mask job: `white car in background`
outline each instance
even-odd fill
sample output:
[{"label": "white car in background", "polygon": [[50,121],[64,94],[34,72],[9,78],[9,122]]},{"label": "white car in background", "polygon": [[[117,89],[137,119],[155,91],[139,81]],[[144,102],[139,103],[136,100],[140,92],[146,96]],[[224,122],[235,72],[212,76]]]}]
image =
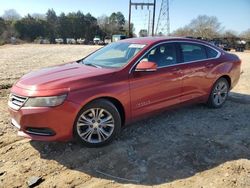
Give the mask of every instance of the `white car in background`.
[{"label": "white car in background", "polygon": [[78,38],[76,42],[78,43],[76,44],[84,44],[85,43],[85,39],[79,38]]},{"label": "white car in background", "polygon": [[67,38],[66,41],[67,44],[76,44],[76,40],[73,38]]},{"label": "white car in background", "polygon": [[96,36],[93,40],[93,41],[95,45],[99,44],[100,40],[101,41],[100,37],[98,37]]},{"label": "white car in background", "polygon": [[62,38],[56,38],[55,41],[57,44],[63,44],[63,42],[64,42]]}]

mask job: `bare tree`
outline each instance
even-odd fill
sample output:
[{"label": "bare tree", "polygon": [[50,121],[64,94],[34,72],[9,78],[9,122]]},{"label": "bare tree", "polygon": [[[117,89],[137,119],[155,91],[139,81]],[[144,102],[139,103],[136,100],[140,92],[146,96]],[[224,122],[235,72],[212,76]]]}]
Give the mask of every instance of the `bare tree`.
[{"label": "bare tree", "polygon": [[193,30],[191,29],[187,26],[180,28],[174,31],[171,35],[181,37],[189,36],[193,36],[194,34]]},{"label": "bare tree", "polygon": [[222,28],[221,29],[221,25],[218,21],[217,17],[211,16],[212,17],[205,15],[201,15],[194,19],[193,19],[189,25],[189,28],[193,29],[194,33],[195,36],[198,37],[206,38],[210,39],[218,36]]},{"label": "bare tree", "polygon": [[250,27],[249,29],[243,32],[242,33],[240,36],[245,39],[250,40]]},{"label": "bare tree", "polygon": [[183,36],[201,37],[204,38],[211,39],[215,37],[219,36],[219,34],[222,30],[221,24],[220,23],[216,17],[212,16],[211,17],[206,15],[201,15],[196,18],[192,20],[189,24],[182,28],[180,28],[175,31],[174,31],[172,35]]},{"label": "bare tree", "polygon": [[129,23],[126,19],[124,27],[125,29],[125,34],[128,36],[137,37],[135,33],[135,28],[133,23],[130,23],[130,29],[131,27],[130,34],[128,30],[129,26]]},{"label": "bare tree", "polygon": [[[113,12],[109,17],[105,15],[103,15],[100,17],[98,17],[97,22],[99,26],[104,32],[106,35],[121,34],[127,34],[128,36],[128,30],[127,32],[128,25],[127,20],[126,22],[124,15],[120,12],[116,12],[118,13]],[[133,29],[133,25],[131,25],[132,31]]]},{"label": "bare tree", "polygon": [[238,34],[236,31],[231,30],[227,30],[221,35],[225,38],[237,38]]},{"label": "bare tree", "polygon": [[3,15],[2,16],[3,19],[10,21],[15,21],[20,19],[21,17],[19,13],[14,9],[8,9],[10,10],[5,10]]},{"label": "bare tree", "polygon": [[97,18],[97,22],[100,28],[106,33],[111,33],[111,28],[109,22],[109,17],[105,15],[101,15],[103,16]]}]

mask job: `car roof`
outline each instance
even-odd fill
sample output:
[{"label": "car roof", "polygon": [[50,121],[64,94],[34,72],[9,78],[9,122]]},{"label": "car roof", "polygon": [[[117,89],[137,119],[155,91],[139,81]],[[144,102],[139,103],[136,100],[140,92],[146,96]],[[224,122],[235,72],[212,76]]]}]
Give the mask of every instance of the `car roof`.
[{"label": "car roof", "polygon": [[168,41],[186,41],[203,43],[208,44],[207,42],[197,39],[182,37],[141,37],[137,38],[130,38],[122,40],[121,41],[125,42],[141,44],[145,44],[149,45],[161,42]]}]

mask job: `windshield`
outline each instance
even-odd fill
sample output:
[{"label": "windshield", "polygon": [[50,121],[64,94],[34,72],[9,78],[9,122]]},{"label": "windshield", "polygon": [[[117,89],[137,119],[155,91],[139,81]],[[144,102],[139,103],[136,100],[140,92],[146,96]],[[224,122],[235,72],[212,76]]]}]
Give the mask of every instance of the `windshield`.
[{"label": "windshield", "polygon": [[146,46],[143,44],[135,44],[123,42],[118,42],[116,43],[112,43],[106,46],[94,53],[82,60],[81,63],[92,66],[99,67],[115,68],[119,68],[127,64],[140,50]]}]

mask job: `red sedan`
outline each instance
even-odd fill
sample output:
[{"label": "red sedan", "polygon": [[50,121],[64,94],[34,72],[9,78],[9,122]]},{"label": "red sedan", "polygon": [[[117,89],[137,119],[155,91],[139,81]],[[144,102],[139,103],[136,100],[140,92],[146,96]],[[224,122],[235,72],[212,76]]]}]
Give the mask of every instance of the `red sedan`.
[{"label": "red sedan", "polygon": [[19,129],[18,134],[35,140],[52,141],[58,140],[62,141],[75,138],[86,146],[100,146],[106,144],[115,138],[123,126],[133,120],[171,106],[186,103],[207,103],[209,107],[218,108],[225,103],[229,90],[233,88],[239,80],[241,60],[236,55],[230,54],[208,43],[198,40],[183,38],[159,38],[137,38],[129,39],[110,44],[82,59],[75,62],[44,69],[36,72],[32,72],[22,77],[12,88],[8,104],[12,124]]}]

